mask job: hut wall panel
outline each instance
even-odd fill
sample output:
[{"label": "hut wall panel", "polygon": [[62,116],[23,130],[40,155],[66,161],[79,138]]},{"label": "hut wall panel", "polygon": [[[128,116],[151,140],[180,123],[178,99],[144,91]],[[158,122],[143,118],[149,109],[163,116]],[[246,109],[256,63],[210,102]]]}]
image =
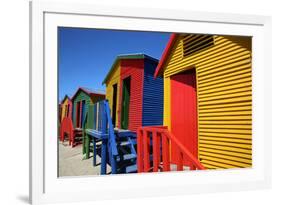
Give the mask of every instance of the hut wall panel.
[{"label": "hut wall panel", "polygon": [[68,100],[69,112],[68,117],[72,118],[72,102],[69,98]]},{"label": "hut wall panel", "polygon": [[167,125],[170,131],[171,125],[171,110],[170,93],[171,95],[170,90],[170,77],[165,77],[164,80],[164,114],[163,118],[164,116],[163,122],[166,127]]},{"label": "hut wall panel", "polygon": [[142,126],[157,125],[162,125],[163,123],[163,78],[159,77],[155,79],[153,75],[156,67],[157,63],[148,59],[145,59],[144,73],[143,92],[143,107]]},{"label": "hut wall panel", "polygon": [[180,36],[175,43],[167,60],[164,66],[164,84],[165,88],[164,97],[164,124],[170,126],[170,106],[169,102],[170,100],[169,79],[172,75],[183,71],[195,67],[197,76],[198,122],[199,158],[201,162],[205,167],[210,169],[227,168],[251,167],[252,163],[252,109],[251,44],[251,39],[246,37],[214,36],[214,46],[208,48],[185,57],[183,57],[182,52],[183,47],[182,40],[183,36]]},{"label": "hut wall panel", "polygon": [[63,103],[61,105],[61,109],[62,107],[61,112],[61,122],[63,120],[66,114],[67,105],[68,103],[68,99],[65,99]]},{"label": "hut wall panel", "polygon": [[72,117],[72,101],[67,98],[62,102],[63,103],[59,106],[61,106],[61,122],[65,116],[66,118],[67,110],[68,105],[69,107],[69,112],[68,116],[71,117]]},{"label": "hut wall panel", "polygon": [[[119,97],[120,97],[119,93],[120,89],[120,72],[121,68],[119,63],[116,65],[117,67],[113,72],[109,78],[106,83],[106,99],[108,100],[111,111],[113,110],[112,106],[113,102],[113,85],[117,83],[117,103],[119,102]],[[117,127],[120,127],[119,120],[120,110],[118,105],[117,104],[116,112],[116,123]]]},{"label": "hut wall panel", "polygon": [[142,59],[127,59],[125,60],[121,60],[120,65],[121,66],[120,85],[119,91],[120,95],[119,96],[121,100],[118,101],[119,105],[120,115],[118,116],[120,121],[121,123],[122,102],[123,79],[127,78],[127,77],[131,76],[131,84],[129,110],[129,122],[128,129],[132,131],[136,131],[138,127],[142,126],[142,112],[143,88],[144,64],[144,60]]},{"label": "hut wall panel", "polygon": [[105,99],[105,96],[101,95],[93,95],[95,96],[91,96],[91,102],[94,104]]},{"label": "hut wall panel", "polygon": [[84,100],[85,100],[85,115],[88,111],[88,105],[92,104],[92,100],[91,99],[87,94],[82,91],[78,91],[80,92],[76,95],[75,99],[73,99],[73,116],[72,116],[74,128],[76,125],[76,109],[75,109],[78,102]]},{"label": "hut wall panel", "polygon": [[87,129],[93,129],[94,127],[94,115],[93,117],[94,111],[94,105],[92,104],[91,103],[88,107],[87,123],[86,126]]}]

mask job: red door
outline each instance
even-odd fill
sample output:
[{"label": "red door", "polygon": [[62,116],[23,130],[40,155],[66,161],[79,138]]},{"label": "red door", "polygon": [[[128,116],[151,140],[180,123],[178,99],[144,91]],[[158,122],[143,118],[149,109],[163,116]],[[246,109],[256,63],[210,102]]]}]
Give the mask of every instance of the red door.
[{"label": "red door", "polygon": [[[195,69],[188,71],[171,76],[171,131],[188,150],[197,158],[198,156],[198,144],[197,121],[197,106],[196,83],[196,78]],[[177,154],[177,149],[172,142],[172,154],[171,158],[173,163],[177,162],[176,161]],[[190,164],[185,158],[184,163],[185,166],[189,166]]]}]

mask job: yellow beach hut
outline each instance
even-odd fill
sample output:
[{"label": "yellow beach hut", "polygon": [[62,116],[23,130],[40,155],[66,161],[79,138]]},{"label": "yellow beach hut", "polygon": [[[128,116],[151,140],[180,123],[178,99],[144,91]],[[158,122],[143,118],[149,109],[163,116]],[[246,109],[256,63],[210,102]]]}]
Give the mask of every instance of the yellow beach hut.
[{"label": "yellow beach hut", "polygon": [[[175,137],[208,169],[243,168],[252,166],[252,88],[251,37],[215,35],[189,34],[172,34],[156,70],[154,77],[163,76],[164,80],[164,124]],[[173,148],[172,144],[172,152],[171,161],[174,162]]]},{"label": "yellow beach hut", "polygon": [[61,102],[60,107],[61,105],[60,110],[61,110],[60,117],[60,122],[66,117],[70,117],[71,119],[72,115],[72,102],[70,98],[66,95],[65,96]]}]

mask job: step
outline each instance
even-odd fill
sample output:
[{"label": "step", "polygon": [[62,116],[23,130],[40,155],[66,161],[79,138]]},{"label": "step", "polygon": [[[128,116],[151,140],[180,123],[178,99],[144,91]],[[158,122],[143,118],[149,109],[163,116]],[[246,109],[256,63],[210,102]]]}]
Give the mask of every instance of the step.
[{"label": "step", "polygon": [[[123,141],[119,144],[122,146],[130,146],[131,144],[131,142],[127,141]],[[136,140],[131,140],[133,145],[137,144],[136,143]]]},{"label": "step", "polygon": [[133,173],[137,172],[137,165],[135,164],[133,165],[127,166],[125,170],[125,173]]},{"label": "step", "polygon": [[136,138],[136,133],[129,130],[121,130],[115,129],[117,130],[114,130],[117,137],[120,138],[129,137]]},{"label": "step", "polygon": [[[127,154],[123,155],[123,161],[128,160],[136,159],[137,155],[136,157],[136,154]],[[117,158],[118,163],[119,162],[121,161],[121,157],[119,155]]]},{"label": "step", "polygon": [[128,141],[124,141],[120,143],[120,146],[128,146],[132,144]]},{"label": "step", "polygon": [[135,154],[126,154],[124,155],[123,156],[123,160],[127,160],[136,159],[137,155]]}]

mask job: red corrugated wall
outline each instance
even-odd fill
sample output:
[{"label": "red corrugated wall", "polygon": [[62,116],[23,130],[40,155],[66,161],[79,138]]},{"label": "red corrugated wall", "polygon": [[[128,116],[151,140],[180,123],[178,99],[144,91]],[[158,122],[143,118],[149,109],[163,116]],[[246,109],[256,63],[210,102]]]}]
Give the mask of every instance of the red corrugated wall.
[{"label": "red corrugated wall", "polygon": [[120,61],[121,71],[120,77],[120,81],[119,100],[119,112],[119,119],[118,128],[122,127],[121,126],[122,100],[123,92],[122,94],[123,86],[123,79],[127,78],[127,77],[131,76],[131,88],[130,92],[131,96],[130,95],[129,116],[129,120],[128,129],[132,131],[136,131],[138,127],[142,126],[142,110],[143,94],[143,90],[144,60],[142,59],[123,59]]},{"label": "red corrugated wall", "polygon": [[68,100],[69,109],[68,118],[69,116],[72,120],[72,101],[70,100]]}]

